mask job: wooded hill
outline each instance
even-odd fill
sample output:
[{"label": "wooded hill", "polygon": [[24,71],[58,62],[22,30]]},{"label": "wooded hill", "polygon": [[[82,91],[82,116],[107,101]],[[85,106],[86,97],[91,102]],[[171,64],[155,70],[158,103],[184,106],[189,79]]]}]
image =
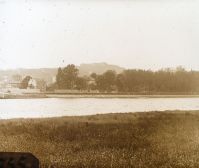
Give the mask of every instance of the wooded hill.
[{"label": "wooded hill", "polygon": [[[4,76],[8,76],[10,78],[14,75],[21,75],[22,77],[29,76],[33,77],[34,78],[44,79],[48,84],[53,82],[52,81],[53,77],[55,77],[57,73],[58,67],[56,68],[49,68],[31,69],[20,69],[4,70],[0,70],[0,81]],[[76,66],[79,70],[79,75],[81,76],[88,75],[88,76],[92,73],[101,74],[107,71],[108,70],[112,70],[118,73],[122,72],[125,69],[123,68],[118,66],[105,63],[93,63],[89,64],[81,64],[80,66]]]}]

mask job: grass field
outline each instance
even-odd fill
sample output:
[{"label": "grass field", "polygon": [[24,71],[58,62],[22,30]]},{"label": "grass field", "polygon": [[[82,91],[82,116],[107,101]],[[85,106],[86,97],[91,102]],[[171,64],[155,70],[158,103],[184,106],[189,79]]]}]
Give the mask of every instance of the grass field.
[{"label": "grass field", "polygon": [[41,167],[47,167],[51,166],[63,168],[65,167],[72,168],[101,168],[105,167],[109,168],[154,168],[158,167],[165,168],[173,167],[178,168],[199,167],[199,112],[168,111],[168,112],[135,113],[117,114],[110,114],[79,117],[68,117],[45,119],[32,119],[0,120],[0,151],[10,151],[31,152],[38,157],[41,163]]}]

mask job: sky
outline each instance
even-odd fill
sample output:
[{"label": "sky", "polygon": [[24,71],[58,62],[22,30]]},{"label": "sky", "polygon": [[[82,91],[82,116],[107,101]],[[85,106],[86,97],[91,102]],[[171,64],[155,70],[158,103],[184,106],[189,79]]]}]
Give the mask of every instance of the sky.
[{"label": "sky", "polygon": [[78,65],[82,63],[86,63],[105,62],[118,65],[127,68],[138,68],[155,70],[168,67],[175,67],[180,65],[188,69],[199,70],[199,1],[197,0],[0,0],[0,69],[55,67],[64,66],[71,63]]}]

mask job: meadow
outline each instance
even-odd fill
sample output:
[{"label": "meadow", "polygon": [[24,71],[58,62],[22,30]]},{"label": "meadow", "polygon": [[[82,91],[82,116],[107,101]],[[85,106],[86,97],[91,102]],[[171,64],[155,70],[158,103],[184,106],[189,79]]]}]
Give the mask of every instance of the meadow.
[{"label": "meadow", "polygon": [[0,120],[0,151],[31,152],[39,159],[42,168],[56,167],[57,168],[141,168],[166,168],[173,167],[178,168],[199,167],[199,111],[166,111],[164,112],[153,112],[114,114],[110,114],[76,117],[47,118],[43,119],[20,119]]}]

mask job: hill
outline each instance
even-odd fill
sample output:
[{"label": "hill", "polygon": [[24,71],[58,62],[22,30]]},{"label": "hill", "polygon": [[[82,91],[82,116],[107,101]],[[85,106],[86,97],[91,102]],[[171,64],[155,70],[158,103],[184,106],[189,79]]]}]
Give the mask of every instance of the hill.
[{"label": "hill", "polygon": [[117,73],[120,73],[125,69],[116,65],[113,65],[105,63],[93,63],[91,64],[80,64],[82,65],[78,66],[79,72],[81,76],[88,75],[90,75],[92,73],[101,74],[107,71],[108,70],[113,70]]},{"label": "hill", "polygon": [[[10,78],[14,75],[20,75],[23,77],[27,75],[29,75],[33,77],[33,78],[37,78],[44,79],[48,83],[52,83],[54,77],[56,76],[57,72],[57,68],[48,68],[30,69],[23,69],[19,68],[21,69],[4,70],[0,70],[0,79],[1,79],[6,76],[9,78]],[[89,75],[92,73],[102,74],[103,73],[108,70],[113,70],[117,72],[118,73],[122,72],[125,69],[123,68],[118,66],[105,63],[93,63],[89,64],[82,64],[79,66],[76,67],[80,70],[79,71],[80,76]]]}]

